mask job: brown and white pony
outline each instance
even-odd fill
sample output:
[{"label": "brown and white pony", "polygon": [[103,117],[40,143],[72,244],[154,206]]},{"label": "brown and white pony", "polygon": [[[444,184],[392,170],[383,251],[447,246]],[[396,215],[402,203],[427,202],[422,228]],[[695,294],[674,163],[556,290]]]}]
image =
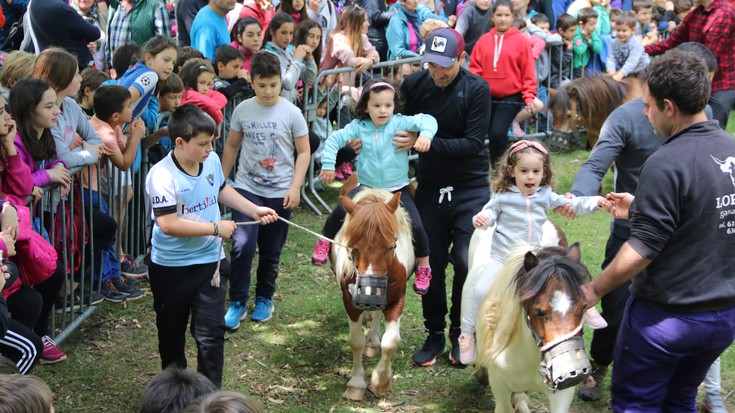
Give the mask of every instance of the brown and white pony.
[{"label": "brown and white pony", "polygon": [[[342,228],[335,238],[336,242],[347,248],[334,244],[331,253],[331,260],[337,281],[341,287],[343,303],[348,316],[350,330],[348,341],[353,353],[353,364],[351,377],[342,396],[351,400],[363,400],[366,388],[362,358],[363,352],[369,357],[375,355],[380,347],[381,357],[372,374],[370,389],[376,396],[381,396],[392,389],[392,374],[391,359],[400,342],[400,321],[404,307],[407,279],[414,269],[415,259],[408,215],[400,205],[400,193],[394,194],[381,190],[365,189],[351,199],[344,196],[340,197],[347,216]],[[361,294],[369,300],[384,300],[384,307],[374,306],[365,310],[365,306],[356,305]],[[363,330],[363,318],[366,313],[371,321],[367,341]],[[385,318],[385,332],[380,340],[380,310]],[[376,287],[371,282],[384,282],[385,287]]]},{"label": "brown and white pony", "polygon": [[549,100],[548,105],[553,117],[553,132],[551,138],[551,146],[560,137],[565,138],[572,135],[581,127],[586,128],[587,142],[587,149],[591,149],[597,142],[603,124],[612,111],[624,103],[641,96],[642,92],[640,80],[633,76],[624,78],[622,82],[618,82],[608,75],[600,75],[598,76],[577,78],[559,89]]},{"label": "brown and white pony", "polygon": [[476,329],[477,345],[476,376],[485,378],[489,382],[495,403],[495,413],[529,412],[527,391],[544,392],[550,400],[550,413],[568,412],[574,395],[574,388],[590,374],[591,367],[585,351],[582,327],[585,305],[579,285],[590,281],[589,271],[580,263],[581,254],[578,243],[569,248],[547,247],[537,250],[526,247],[512,253],[503,269],[499,273],[480,307]]}]

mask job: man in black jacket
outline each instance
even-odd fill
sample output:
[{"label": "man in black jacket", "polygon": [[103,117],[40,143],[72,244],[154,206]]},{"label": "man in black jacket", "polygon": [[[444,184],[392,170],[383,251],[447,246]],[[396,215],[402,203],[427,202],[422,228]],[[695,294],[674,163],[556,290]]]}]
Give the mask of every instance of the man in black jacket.
[{"label": "man in black jacket", "polygon": [[[423,62],[428,64],[428,69],[410,75],[400,86],[406,103],[404,112],[407,116],[422,113],[433,115],[438,120],[438,131],[428,152],[419,154],[417,174],[418,186],[415,196],[416,204],[425,225],[430,244],[430,262],[433,273],[428,293],[422,296],[423,315],[428,336],[422,348],[413,355],[413,362],[420,366],[431,366],[445,350],[445,335],[447,308],[446,269],[450,260],[455,268],[452,286],[449,335],[451,343],[450,362],[456,366],[460,365],[458,344],[462,290],[468,271],[468,252],[470,239],[474,230],[471,218],[489,199],[488,175],[489,165],[485,143],[490,115],[490,92],[487,82],[463,68],[462,64],[467,57],[462,36],[452,28],[435,29],[429,36]],[[404,149],[411,147],[414,139],[398,137],[393,142]]]},{"label": "man in black jacket", "polygon": [[630,236],[613,260],[594,281],[582,287],[589,306],[627,280],[632,279],[629,298],[620,327],[614,353],[615,366],[612,379],[612,406],[614,411],[696,411],[696,392],[710,365],[735,339],[735,263],[731,256],[735,241],[735,137],[721,130],[716,121],[708,121],[704,111],[711,89],[704,63],[692,53],[673,50],[653,62],[647,71],[647,81],[643,96],[644,111],[658,136],[667,138],[661,147],[648,158],[641,169],[635,199],[629,194],[611,194],[607,197],[616,204],[614,212],[615,219],[631,219]]}]

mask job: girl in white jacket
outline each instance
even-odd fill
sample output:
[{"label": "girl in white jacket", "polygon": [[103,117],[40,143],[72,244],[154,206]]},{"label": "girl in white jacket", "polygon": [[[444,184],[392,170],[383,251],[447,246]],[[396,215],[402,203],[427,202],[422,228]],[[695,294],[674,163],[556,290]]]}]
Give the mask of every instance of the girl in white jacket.
[{"label": "girl in white jacket", "polygon": [[[491,251],[491,261],[486,265],[473,287],[467,303],[463,302],[463,309],[461,321],[461,334],[459,338],[461,364],[471,364],[475,358],[475,345],[474,330],[479,308],[497,273],[503,266],[509,253],[517,246],[524,243],[536,246],[540,245],[542,234],[542,225],[547,219],[547,211],[563,205],[571,204],[576,214],[587,214],[605,206],[606,200],[599,196],[568,198],[553,191],[553,176],[549,152],[540,142],[529,140],[521,140],[512,145],[500,159],[491,182],[492,197],[479,213],[473,217],[473,223],[476,228],[485,228],[495,225]],[[607,324],[594,307],[587,310],[586,322],[593,329],[605,328]]]}]

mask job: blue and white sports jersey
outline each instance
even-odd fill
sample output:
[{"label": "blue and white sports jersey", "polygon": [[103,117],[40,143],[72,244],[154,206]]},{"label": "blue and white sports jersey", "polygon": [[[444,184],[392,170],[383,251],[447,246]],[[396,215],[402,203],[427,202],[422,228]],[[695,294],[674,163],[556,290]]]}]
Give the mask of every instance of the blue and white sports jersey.
[{"label": "blue and white sports jersey", "polygon": [[[146,179],[146,188],[152,207],[154,217],[176,213],[177,218],[200,222],[216,222],[221,219],[218,202],[219,194],[225,183],[220,160],[213,151],[201,166],[198,176],[187,175],[178,165],[171,152],[166,157],[151,168]],[[164,234],[156,222],[153,229],[151,258],[154,263],[165,266],[176,267],[216,262],[220,247],[221,239],[212,235],[195,237],[177,237]],[[224,258],[223,252],[218,259]]]},{"label": "blue and white sports jersey", "polygon": [[117,82],[117,85],[122,86],[128,89],[133,86],[138,90],[141,96],[136,102],[133,102],[133,114],[132,118],[136,119],[145,109],[154,93],[158,81],[158,77],[157,73],[139,61],[133,67],[129,68]]}]

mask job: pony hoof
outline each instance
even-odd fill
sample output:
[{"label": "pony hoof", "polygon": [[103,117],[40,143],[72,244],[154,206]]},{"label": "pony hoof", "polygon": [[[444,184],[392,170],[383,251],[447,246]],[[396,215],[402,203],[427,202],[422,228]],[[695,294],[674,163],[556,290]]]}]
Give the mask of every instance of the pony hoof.
[{"label": "pony hoof", "polygon": [[375,357],[379,352],[379,348],[373,346],[367,345],[364,350],[364,355],[369,358]]},{"label": "pony hoof", "polygon": [[356,401],[363,401],[365,394],[365,388],[361,388],[353,387],[348,386],[344,392],[343,397],[349,400]]},{"label": "pony hoof", "polygon": [[487,368],[483,367],[477,367],[474,372],[474,376],[478,383],[484,386],[488,386],[489,384],[489,380]]},{"label": "pony hoof", "polygon": [[386,394],[390,392],[392,389],[392,380],[389,380],[388,382],[382,385],[371,385],[369,389],[376,397],[381,397]]}]

